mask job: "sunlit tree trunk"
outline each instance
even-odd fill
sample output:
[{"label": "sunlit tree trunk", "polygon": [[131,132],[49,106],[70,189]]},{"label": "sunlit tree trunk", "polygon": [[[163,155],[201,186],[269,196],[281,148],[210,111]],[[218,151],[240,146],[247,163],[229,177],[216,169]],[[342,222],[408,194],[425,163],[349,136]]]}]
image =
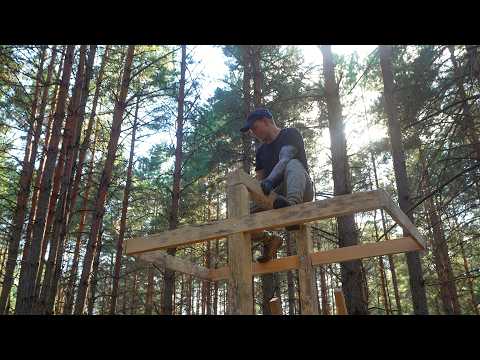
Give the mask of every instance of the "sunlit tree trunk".
[{"label": "sunlit tree trunk", "polygon": [[85,256],[83,261],[82,272],[77,294],[74,310],[74,314],[82,314],[84,310],[86,294],[89,283],[91,272],[93,256],[95,252],[95,243],[97,238],[101,220],[105,211],[104,207],[108,189],[110,185],[114,162],[116,155],[123,117],[126,105],[126,100],[130,79],[133,58],[135,47],[131,45],[128,46],[126,58],[123,71],[120,92],[117,100],[115,106],[111,130],[111,134],[108,146],[107,155],[95,201],[92,214],[92,221]]},{"label": "sunlit tree trunk", "polygon": [[47,156],[40,186],[38,203],[35,218],[30,249],[27,256],[22,265],[17,295],[16,308],[15,312],[18,314],[26,314],[31,313],[34,300],[35,284],[39,261],[41,246],[44,235],[46,216],[50,194],[52,178],[58,153],[58,145],[60,140],[61,128],[65,115],[65,105],[68,92],[73,61],[74,45],[68,45],[66,51],[61,83],[54,118],[52,125],[52,132],[47,154]]},{"label": "sunlit tree trunk", "polygon": [[[323,70],[325,81],[325,90],[328,114],[332,159],[334,190],[334,196],[342,195],[351,193],[351,183],[343,121],[338,86],[335,79],[335,66],[330,45],[323,45],[321,48],[323,56]],[[368,314],[367,304],[364,302],[365,296],[363,287],[362,266],[360,259],[341,263],[341,269],[342,287],[346,300],[347,309],[349,314]],[[353,214],[336,218],[337,222],[340,247],[358,245],[358,235]]]},{"label": "sunlit tree trunk", "polygon": [[[181,51],[180,78],[178,100],[176,131],[175,161],[173,178],[172,197],[169,219],[169,229],[171,230],[177,228],[179,220],[178,217],[180,199],[181,183],[181,173],[183,157],[182,150],[184,131],[183,132],[184,120],[185,81],[186,65],[186,45],[181,45]],[[169,269],[165,269],[163,294],[162,313],[165,314],[172,314],[174,309],[173,308],[172,297],[173,297],[175,281],[175,272]],[[175,248],[167,250],[167,254],[174,256],[176,252]]]},{"label": "sunlit tree trunk", "polygon": [[[391,145],[395,176],[399,202],[401,210],[414,222],[413,214],[411,210],[411,204],[405,160],[405,155],[402,142],[402,138],[400,125],[397,114],[396,103],[394,96],[394,84],[392,66],[392,46],[380,46],[380,61],[383,78],[384,90],[384,100],[388,123],[388,128]],[[428,314],[427,300],[422,267],[418,251],[414,251],[406,254],[413,305],[415,314]],[[408,233],[404,232],[404,236],[408,236]]]},{"label": "sunlit tree trunk", "polygon": [[126,229],[126,224],[130,193],[132,184],[133,164],[135,148],[136,133],[138,124],[139,99],[137,98],[133,125],[132,130],[131,144],[128,164],[127,169],[127,175],[122,205],[122,209],[119,233],[116,246],[116,252],[112,290],[110,308],[110,314],[115,314],[118,293],[119,279],[120,272],[124,238]]},{"label": "sunlit tree trunk", "polygon": [[43,117],[37,116],[38,99],[42,84],[43,68],[46,55],[46,47],[43,45],[39,55],[39,63],[36,76],[34,90],[30,112],[29,116],[26,142],[22,167],[20,175],[16,200],[16,204],[13,216],[8,243],[8,249],[6,267],[0,298],[0,314],[4,312],[10,293],[14,278],[14,271],[16,267],[19,250],[21,236],[24,223],[28,199],[30,194],[31,183],[37,151],[39,138],[41,132]]}]

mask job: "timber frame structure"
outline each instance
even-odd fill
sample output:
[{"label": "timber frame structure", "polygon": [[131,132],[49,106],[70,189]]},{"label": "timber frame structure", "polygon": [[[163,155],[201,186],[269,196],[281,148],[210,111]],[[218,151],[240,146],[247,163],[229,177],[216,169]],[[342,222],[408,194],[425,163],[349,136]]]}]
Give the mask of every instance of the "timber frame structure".
[{"label": "timber frame structure", "polygon": [[[139,260],[158,264],[175,271],[195,276],[201,279],[211,281],[228,280],[229,286],[230,314],[253,314],[253,283],[251,278],[255,275],[299,269],[300,305],[302,314],[319,314],[319,308],[315,277],[314,266],[385,255],[425,250],[425,240],[410,220],[392,200],[384,190],[379,190],[336,196],[332,198],[273,210],[272,206],[276,195],[272,193],[267,197],[263,193],[258,182],[241,170],[235,170],[227,176],[227,203],[229,219],[200,225],[187,225],[174,230],[146,236],[127,239],[124,245],[124,254],[134,256]],[[328,218],[337,217],[376,209],[384,209],[392,218],[410,236],[370,243],[338,248],[320,252],[314,252],[309,228],[306,223]],[[250,233],[265,230],[278,230],[293,224],[299,224],[301,229],[290,232],[297,245],[297,255],[284,257],[264,263],[253,262],[252,257]],[[210,269],[167,254],[164,250],[220,238],[227,238],[229,259],[226,267]],[[269,210],[249,215],[249,202],[250,198]]]}]

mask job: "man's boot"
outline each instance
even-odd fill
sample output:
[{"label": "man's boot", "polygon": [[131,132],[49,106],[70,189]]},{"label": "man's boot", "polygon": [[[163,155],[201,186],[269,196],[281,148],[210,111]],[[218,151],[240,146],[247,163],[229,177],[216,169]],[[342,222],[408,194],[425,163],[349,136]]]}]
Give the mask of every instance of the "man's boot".
[{"label": "man's boot", "polygon": [[257,262],[264,263],[269,261],[273,259],[276,255],[278,250],[282,243],[282,238],[276,235],[267,235],[264,240],[263,255],[257,258]]}]

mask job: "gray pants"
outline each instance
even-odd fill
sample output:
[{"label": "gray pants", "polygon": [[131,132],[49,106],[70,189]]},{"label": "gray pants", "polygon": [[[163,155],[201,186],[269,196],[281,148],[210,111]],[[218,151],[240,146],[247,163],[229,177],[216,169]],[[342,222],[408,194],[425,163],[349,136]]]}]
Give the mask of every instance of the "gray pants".
[{"label": "gray pants", "polygon": [[[285,167],[283,180],[273,191],[279,195],[283,196],[292,204],[298,204],[311,201],[313,200],[313,184],[308,173],[298,159],[291,159]],[[254,213],[266,210],[252,201],[249,212]]]}]

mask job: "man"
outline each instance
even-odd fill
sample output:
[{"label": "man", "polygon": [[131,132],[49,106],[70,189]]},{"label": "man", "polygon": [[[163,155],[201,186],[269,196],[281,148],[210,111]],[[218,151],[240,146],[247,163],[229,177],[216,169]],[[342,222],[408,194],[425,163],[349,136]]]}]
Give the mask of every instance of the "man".
[{"label": "man", "polygon": [[[299,131],[293,128],[287,128],[281,129],[276,126],[270,111],[264,108],[259,108],[249,114],[245,125],[239,131],[248,132],[259,140],[263,144],[256,150],[256,177],[259,181],[263,192],[268,196],[273,190],[277,195],[273,205],[274,209],[282,208],[313,200],[313,184],[310,178],[303,139]],[[265,262],[271,260],[275,255],[282,242],[282,237],[256,233],[252,236],[252,240],[263,240],[265,244],[263,255],[256,260],[259,262]],[[256,204],[252,204],[251,213],[267,210]],[[285,228],[289,230],[299,229],[296,225]]]}]

